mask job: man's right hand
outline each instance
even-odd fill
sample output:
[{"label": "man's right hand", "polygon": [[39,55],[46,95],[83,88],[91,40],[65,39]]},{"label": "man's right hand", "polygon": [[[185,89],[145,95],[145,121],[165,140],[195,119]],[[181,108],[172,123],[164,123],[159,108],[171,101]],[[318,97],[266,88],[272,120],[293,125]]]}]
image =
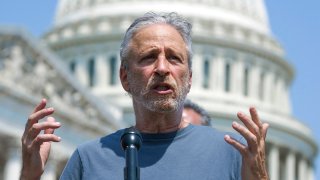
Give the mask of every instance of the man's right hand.
[{"label": "man's right hand", "polygon": [[25,127],[25,130],[21,139],[22,143],[22,167],[20,179],[22,180],[29,179],[39,179],[44,171],[44,168],[49,156],[51,146],[51,142],[58,142],[62,139],[54,134],[53,134],[55,129],[59,128],[62,125],[58,122],[55,122],[55,119],[52,117],[47,117],[47,120],[43,122],[38,122],[43,118],[52,114],[53,114],[54,110],[53,108],[45,108],[46,104],[46,99],[42,99],[39,105],[37,106],[29,117]]}]

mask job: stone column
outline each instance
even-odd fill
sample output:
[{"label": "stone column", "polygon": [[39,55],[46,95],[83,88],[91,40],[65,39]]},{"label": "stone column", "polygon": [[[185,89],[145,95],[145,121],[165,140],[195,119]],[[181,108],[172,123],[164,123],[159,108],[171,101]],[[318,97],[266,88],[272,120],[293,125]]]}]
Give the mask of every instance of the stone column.
[{"label": "stone column", "polygon": [[242,57],[240,55],[240,59],[239,59],[234,63],[234,67],[232,69],[233,71],[231,79],[233,85],[230,87],[232,87],[231,92],[235,94],[241,96],[243,95],[244,81],[244,65]]},{"label": "stone column", "polygon": [[298,180],[306,180],[307,174],[307,164],[306,160],[302,157],[301,158],[298,162]]},{"label": "stone column", "polygon": [[216,63],[216,59],[213,57],[211,57],[210,62],[210,66],[209,70],[210,68],[209,85],[209,89],[213,91],[216,91],[217,88],[216,83],[216,68],[217,64]]},{"label": "stone column", "polygon": [[286,180],[295,180],[295,168],[296,160],[295,153],[291,151],[289,151],[289,154],[288,152],[286,159],[285,164],[286,172],[285,170],[286,175],[285,173]]},{"label": "stone column", "polygon": [[271,103],[272,99],[272,96],[274,96],[273,90],[274,86],[273,87],[274,79],[274,75],[272,71],[268,71],[267,73],[266,71],[265,78],[265,101],[269,104],[273,104]]},{"label": "stone column", "polygon": [[275,82],[274,81],[275,85],[274,91],[275,93],[275,99],[274,97],[273,102],[276,106],[277,107],[281,107],[281,111],[283,107],[282,106],[282,96],[281,92],[282,80],[280,76],[278,74],[278,76]]},{"label": "stone column", "polygon": [[308,180],[315,180],[313,167],[312,164],[310,164],[308,170]]},{"label": "stone column", "polygon": [[86,86],[88,86],[89,78],[88,79],[87,63],[86,59],[82,58],[80,59],[76,62],[76,66],[75,73],[76,76],[80,82],[82,84]]},{"label": "stone column", "polygon": [[196,89],[202,88],[203,74],[202,68],[203,66],[203,60],[201,55],[199,54],[194,54],[193,59],[193,74],[192,87]]},{"label": "stone column", "polygon": [[260,75],[260,70],[258,66],[257,65],[253,65],[251,69],[251,72],[249,74],[249,86],[248,91],[249,97],[251,97],[255,99],[259,99],[259,92],[258,88]]},{"label": "stone column", "polygon": [[115,73],[116,81],[116,86],[121,87],[122,89],[119,75],[119,71],[121,64],[121,59],[119,53],[115,52],[114,54],[116,54],[116,67],[115,71],[116,75]]},{"label": "stone column", "polygon": [[22,164],[21,157],[21,149],[17,146],[14,145],[8,148],[9,152],[8,153],[8,157],[4,170],[4,179],[7,180],[13,180],[17,179],[18,180],[20,175],[21,165]]},{"label": "stone column", "polygon": [[270,180],[279,180],[279,160],[280,162],[279,150],[277,146],[273,145],[271,145],[271,148],[269,154],[269,174]]},{"label": "stone column", "polygon": [[106,55],[102,53],[98,53],[96,57],[95,69],[96,73],[96,85],[98,88],[105,87],[106,87],[109,82],[108,81],[108,72],[109,72],[107,64]]},{"label": "stone column", "polygon": [[213,69],[213,73],[211,73],[213,77],[212,79],[212,83],[211,83],[215,90],[219,92],[223,92],[224,88],[225,75],[225,63],[223,58],[221,54],[222,53],[217,53],[216,57],[214,58]]},{"label": "stone column", "polygon": [[114,85],[115,84],[111,84],[112,72],[112,64],[111,62],[113,58],[117,58],[116,57],[113,53],[108,53],[106,59],[106,64],[107,68],[106,66],[107,80],[107,87],[110,87]]},{"label": "stone column", "polygon": [[[228,60],[227,58],[226,63],[227,64],[229,64],[229,91],[228,93],[233,94],[234,92],[235,87],[234,78],[236,67],[235,69],[235,64],[234,60],[230,58],[232,60]],[[224,75],[225,77],[226,79],[226,73],[226,71]],[[225,78],[224,86],[225,86],[225,85],[226,81],[226,80]],[[227,92],[225,88],[226,87],[224,87],[224,90]],[[223,67],[226,68],[226,67],[227,66]]]},{"label": "stone column", "polygon": [[285,80],[286,79],[280,79],[280,97],[281,101],[279,105],[280,105],[281,108],[282,106],[283,111],[286,113],[290,114],[291,110],[289,102],[288,90],[288,86]]}]

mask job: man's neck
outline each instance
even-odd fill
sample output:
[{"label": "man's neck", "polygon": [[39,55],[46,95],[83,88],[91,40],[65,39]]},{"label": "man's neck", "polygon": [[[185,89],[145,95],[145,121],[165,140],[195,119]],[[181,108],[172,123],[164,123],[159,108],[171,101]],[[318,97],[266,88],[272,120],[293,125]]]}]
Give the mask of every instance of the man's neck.
[{"label": "man's neck", "polygon": [[182,116],[182,107],[172,112],[154,112],[149,110],[145,108],[139,108],[135,107],[134,110],[135,110],[136,120],[136,127],[140,132],[145,133],[166,133],[176,131],[183,128],[187,127],[189,123],[186,122],[181,120]]}]

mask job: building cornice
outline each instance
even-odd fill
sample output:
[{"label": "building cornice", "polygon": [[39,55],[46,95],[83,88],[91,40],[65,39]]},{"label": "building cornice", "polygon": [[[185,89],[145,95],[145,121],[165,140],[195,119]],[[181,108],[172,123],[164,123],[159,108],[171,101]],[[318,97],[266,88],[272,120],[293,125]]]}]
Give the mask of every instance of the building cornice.
[{"label": "building cornice", "polygon": [[236,41],[232,39],[228,39],[211,37],[198,36],[194,36],[193,41],[195,46],[199,44],[204,45],[212,46],[218,48],[223,48],[230,49],[235,51],[239,51],[245,53],[251,54],[261,58],[265,60],[271,61],[277,65],[279,65],[281,70],[285,70],[286,73],[288,78],[288,83],[290,83],[294,78],[294,69],[292,65],[287,62],[287,61],[281,54],[277,53],[271,51],[252,44],[248,44],[244,42],[240,41]]},{"label": "building cornice", "polygon": [[[2,72],[2,79],[1,83],[3,87],[6,87],[8,93],[12,95],[17,94],[21,94],[25,98],[29,96],[36,97],[38,101],[43,97],[47,97],[49,103],[51,101],[62,117],[66,117],[66,120],[75,121],[84,128],[88,128],[92,127],[92,131],[99,132],[104,134],[125,126],[121,121],[121,115],[118,117],[115,116],[115,112],[112,112],[113,107],[108,107],[96,97],[86,90],[73,76],[64,65],[61,60],[52,53],[46,47],[46,45],[38,42],[29,34],[23,30],[12,28],[6,28],[0,27],[0,43],[11,42],[12,46],[5,47],[5,49],[8,54],[3,54],[4,61],[8,61],[7,66],[3,69],[7,72]],[[21,76],[17,74],[13,76],[11,75],[6,76],[7,73],[17,71],[13,68],[22,68],[19,66],[29,67],[29,70],[23,72],[23,69],[19,69]],[[27,78],[36,79],[38,80],[29,82],[31,81]],[[31,62],[33,66],[24,65]],[[39,72],[41,76],[36,75]],[[70,99],[75,98],[71,102]],[[64,103],[60,104],[62,100]],[[10,63],[16,63],[11,65]]]}]

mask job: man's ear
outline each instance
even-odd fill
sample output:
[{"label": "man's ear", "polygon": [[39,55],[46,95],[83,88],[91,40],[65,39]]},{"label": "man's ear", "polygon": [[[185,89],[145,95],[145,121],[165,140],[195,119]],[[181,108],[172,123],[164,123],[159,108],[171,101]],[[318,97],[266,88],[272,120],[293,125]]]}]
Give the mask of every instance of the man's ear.
[{"label": "man's ear", "polygon": [[121,66],[120,68],[119,75],[120,73],[120,78],[122,86],[123,87],[125,91],[129,92],[129,85],[128,80],[127,76],[128,78],[128,73],[126,68],[123,66]]}]

